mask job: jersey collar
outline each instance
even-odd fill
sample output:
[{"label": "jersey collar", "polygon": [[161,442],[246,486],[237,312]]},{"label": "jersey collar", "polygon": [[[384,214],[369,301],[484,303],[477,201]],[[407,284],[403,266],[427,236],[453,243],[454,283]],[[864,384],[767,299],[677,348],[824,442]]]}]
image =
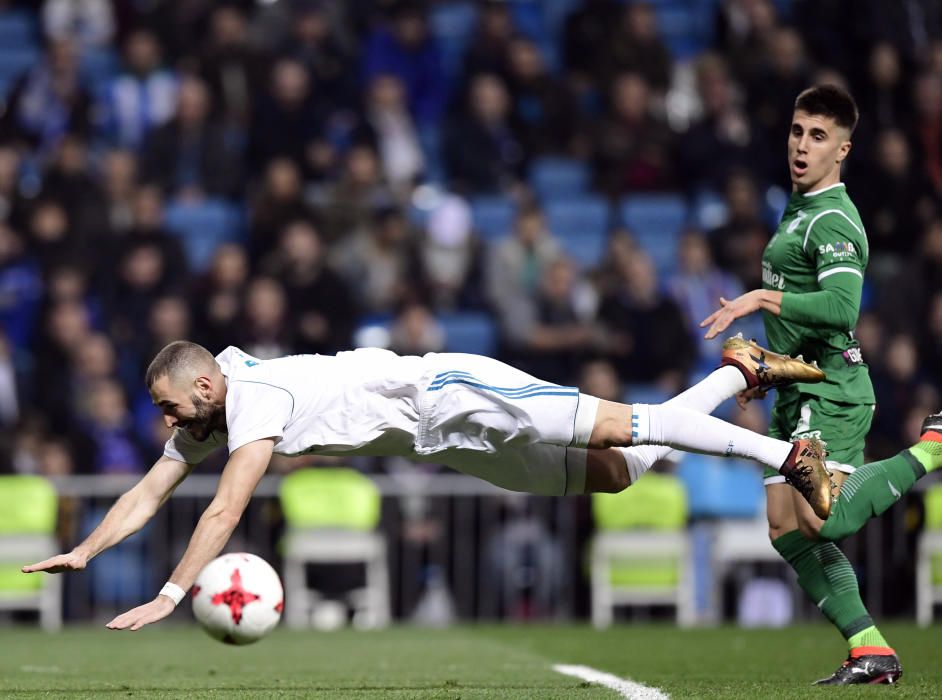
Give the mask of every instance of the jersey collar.
[{"label": "jersey collar", "polygon": [[836,188],[844,188],[846,183],[840,182],[834,184],[824,188],[810,192],[802,193],[801,197],[812,197],[823,193]]}]

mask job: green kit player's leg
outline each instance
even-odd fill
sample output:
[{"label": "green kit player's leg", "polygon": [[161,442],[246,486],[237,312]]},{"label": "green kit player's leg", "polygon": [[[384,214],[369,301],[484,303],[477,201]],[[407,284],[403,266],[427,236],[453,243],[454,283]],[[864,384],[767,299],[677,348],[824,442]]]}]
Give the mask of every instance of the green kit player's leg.
[{"label": "green kit player's leg", "polygon": [[820,528],[819,537],[832,542],[840,540],[856,532],[871,518],[883,513],[914,485],[917,480],[929,472],[942,467],[942,414],[935,414],[924,420],[921,440],[912,447],[891,458],[865,465],[857,470],[846,479],[829,517]]},{"label": "green kit player's leg", "polygon": [[[901,673],[898,658],[876,626],[862,601],[855,572],[843,552],[833,542],[822,542],[809,539],[798,530],[791,530],[773,540],[773,546],[797,573],[799,585],[848,642],[850,657],[834,675],[819,682],[825,684],[855,683],[864,678],[869,682],[879,682],[884,676],[895,681]],[[868,432],[873,410],[867,405],[850,406],[837,404],[817,397],[801,396],[790,402],[777,402],[773,414],[772,432],[788,432],[787,426],[796,426],[794,433],[815,433],[831,439],[834,456],[849,464],[861,464],[863,437]]]}]

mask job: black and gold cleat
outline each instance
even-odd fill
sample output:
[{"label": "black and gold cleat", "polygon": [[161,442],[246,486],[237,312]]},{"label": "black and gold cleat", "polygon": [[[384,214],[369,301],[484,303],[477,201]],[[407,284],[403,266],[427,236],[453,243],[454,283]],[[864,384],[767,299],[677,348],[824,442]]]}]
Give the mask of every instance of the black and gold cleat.
[{"label": "black and gold cleat", "polygon": [[811,506],[816,516],[825,521],[829,516],[832,502],[832,494],[835,486],[825,465],[826,451],[823,443],[815,437],[793,441],[793,448],[779,471],[788,483],[801,493]]},{"label": "black and gold cleat", "polygon": [[855,649],[837,670],[829,677],[816,681],[814,685],[884,684],[894,684],[902,677],[902,668],[898,657],[895,653],[885,654],[867,654]]},{"label": "black and gold cleat", "polygon": [[741,334],[729,338],[724,342],[720,366],[730,365],[738,368],[744,376],[749,388],[759,387],[765,389],[796,383],[816,383],[824,380],[826,375],[815,363],[806,363],[801,356],[796,358],[773,352],[760,346],[753,340],[746,340]]}]

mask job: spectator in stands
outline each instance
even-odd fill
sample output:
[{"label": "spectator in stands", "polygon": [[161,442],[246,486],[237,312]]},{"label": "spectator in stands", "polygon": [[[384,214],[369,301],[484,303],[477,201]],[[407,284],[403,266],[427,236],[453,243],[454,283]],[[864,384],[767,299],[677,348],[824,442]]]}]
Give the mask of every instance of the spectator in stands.
[{"label": "spectator in stands", "polygon": [[200,75],[208,86],[211,96],[210,101],[216,104],[223,123],[239,130],[246,129],[251,120],[254,99],[262,90],[268,66],[267,56],[249,41],[247,18],[242,9],[235,5],[223,4],[213,10],[209,24],[209,35],[207,45],[200,55]]},{"label": "spectator in stands", "polygon": [[55,159],[43,178],[41,198],[58,201],[65,208],[75,238],[83,246],[94,245],[101,242],[109,231],[105,193],[99,184],[91,175],[87,144],[83,139],[73,134],[68,134],[60,141]]},{"label": "spectator in stands", "polygon": [[631,191],[668,189],[675,184],[674,165],[674,135],[664,121],[655,115],[652,106],[650,89],[644,78],[638,73],[621,73],[613,80],[610,96],[611,109],[594,130],[593,158],[599,188],[611,197],[618,197]]},{"label": "spectator in stands", "polygon": [[265,359],[287,355],[294,351],[294,339],[290,323],[287,296],[281,282],[270,277],[259,276],[250,280],[246,288],[243,312],[237,326],[238,346],[254,357]]},{"label": "spectator in stands", "polygon": [[114,38],[116,27],[114,8],[109,0],[45,0],[42,9],[42,28],[45,36],[54,39],[71,39],[81,50],[96,49],[107,49]]},{"label": "spectator in stands", "polygon": [[71,410],[73,403],[70,391],[71,383],[70,379],[73,350],[78,347],[88,338],[92,331],[90,315],[85,305],[77,301],[68,301],[58,303],[48,308],[42,320],[42,328],[32,348],[35,363],[31,376],[33,403],[45,417],[50,430],[56,433],[64,433],[70,429],[72,417]]},{"label": "spectator in stands", "polygon": [[576,381],[579,367],[586,356],[600,347],[600,337],[593,324],[597,300],[591,285],[581,278],[573,262],[564,256],[558,256],[544,270],[536,295],[530,297],[520,296],[503,305],[502,324],[510,355],[517,366],[534,375],[559,384],[570,385]]},{"label": "spectator in stands", "polygon": [[109,333],[121,349],[131,349],[146,335],[151,309],[156,300],[174,288],[172,268],[178,261],[168,259],[157,242],[145,239],[135,240],[131,239],[125,247],[116,262],[117,274],[105,295],[105,307],[109,322]]},{"label": "spectator in stands", "polygon": [[[754,127],[740,105],[725,62],[718,55],[706,54],[697,62],[697,84],[704,115],[692,124],[680,143],[678,172],[682,175],[688,191],[695,192],[702,188],[720,190],[730,174],[736,170],[745,170],[755,176],[763,176],[772,169],[763,162],[770,150],[759,138]],[[782,177],[788,175],[784,168],[778,167]],[[779,167],[781,162],[776,158],[774,162]]]},{"label": "spectator in stands", "polygon": [[768,225],[763,221],[760,196],[752,177],[743,170],[731,174],[725,185],[725,202],[727,210],[727,219],[725,223],[709,232],[708,237],[715,261],[720,268],[736,276],[745,289],[754,289],[761,286],[761,259],[766,244],[771,235]]},{"label": "spectator in stands", "polygon": [[911,87],[907,76],[911,72],[902,65],[898,50],[890,42],[882,41],[872,45],[869,55],[867,78],[855,91],[860,98],[859,102],[861,113],[866,115],[871,128],[883,129],[905,125],[910,112],[909,97]]},{"label": "spectator in stands", "polygon": [[124,56],[124,71],[107,85],[100,106],[103,133],[111,143],[136,150],[140,147],[151,130],[169,121],[172,117],[176,106],[177,80],[175,74],[162,67],[162,47],[153,33],[145,29],[137,29],[125,39]]},{"label": "spectator in stands", "polygon": [[391,74],[376,74],[367,87],[364,119],[356,138],[368,142],[378,154],[385,178],[399,201],[406,201],[425,170],[425,161],[417,130],[405,100],[404,86],[399,78]]},{"label": "spectator in stands", "polygon": [[866,177],[853,181],[854,192],[858,200],[861,218],[865,223],[870,246],[874,271],[879,273],[890,256],[896,266],[904,262],[917,243],[920,232],[936,213],[937,205],[933,200],[930,186],[923,172],[913,164],[909,144],[903,132],[893,127],[879,132],[876,141],[875,163],[869,171],[865,171]]},{"label": "spectator in stands", "polygon": [[0,143],[0,223],[7,223],[16,228],[20,227],[24,224],[27,207],[26,200],[21,192],[19,175],[21,160],[19,153],[13,146]]},{"label": "spectator in stands", "polygon": [[322,230],[326,242],[332,247],[369,227],[377,209],[394,207],[395,198],[384,178],[376,151],[367,142],[353,145],[345,156],[343,173],[333,185],[315,190],[310,201],[320,206],[323,217]]},{"label": "spectator in stands", "polygon": [[470,207],[462,197],[448,193],[442,200],[429,217],[421,247],[421,254],[424,276],[428,281],[433,307],[440,310],[461,308],[465,309],[482,308],[485,304],[482,282],[484,249],[480,241],[474,234],[472,228],[473,224]]},{"label": "spectator in stands", "polygon": [[430,352],[442,352],[445,348],[445,332],[427,307],[417,302],[409,302],[398,311],[390,327],[390,349],[402,355],[423,355]]},{"label": "spectator in stands", "polygon": [[175,115],[169,122],[153,130],[145,141],[142,156],[142,180],[156,184],[170,196],[181,200],[196,201],[209,197],[234,197],[241,188],[240,158],[223,131],[210,121],[211,104],[209,92],[203,80],[193,77],[183,77],[179,84]]},{"label": "spectator in stands", "polygon": [[29,249],[46,270],[55,265],[90,258],[92,252],[79,241],[72,230],[67,212],[60,202],[54,199],[40,199],[33,204],[29,217]]},{"label": "spectator in stands", "polygon": [[562,84],[549,73],[544,55],[535,41],[524,37],[515,37],[508,47],[507,78],[515,126],[528,161],[540,155],[557,154],[576,155],[576,116],[573,106],[575,102],[566,85]]},{"label": "spectator in stands", "polygon": [[303,195],[300,169],[294,161],[288,158],[275,158],[266,165],[262,186],[253,204],[250,225],[250,250],[254,259],[262,259],[277,246],[279,234],[288,223],[299,220],[313,221],[315,217],[314,211],[306,202]]},{"label": "spectator in stands", "polygon": [[[759,64],[755,74],[746,86],[748,95],[748,112],[761,142],[768,144],[778,144],[784,134],[789,133],[795,97],[812,82],[811,72],[801,37],[793,28],[779,27],[772,32],[768,55],[764,59],[753,57],[751,61]],[[784,169],[777,160],[774,169],[762,174],[777,176],[776,180],[781,180]]]},{"label": "spectator in stands", "polygon": [[508,71],[507,61],[511,43],[515,36],[514,22],[508,4],[499,0],[487,0],[479,5],[477,23],[468,43],[465,54],[462,87],[466,86],[474,76],[481,74],[507,75]]},{"label": "spectator in stands", "polygon": [[74,44],[65,38],[48,42],[44,56],[20,79],[9,98],[8,105],[0,116],[0,135],[23,142],[40,163],[52,157],[62,138],[68,133],[87,134],[90,130],[92,100],[82,86],[78,72],[78,58]]},{"label": "spectator in stands", "polygon": [[354,320],[358,314],[354,293],[347,281],[326,264],[326,253],[319,232],[309,220],[297,220],[288,224],[282,232],[278,248],[263,261],[261,268],[264,273],[282,282],[286,292],[297,352],[330,354],[350,348]]},{"label": "spectator in stands", "polygon": [[389,22],[381,24],[367,37],[363,50],[362,68],[364,83],[368,84],[376,75],[387,74],[396,75],[404,84],[410,109],[418,124],[435,124],[443,113],[447,97],[447,87],[442,70],[441,56],[433,37],[429,34],[427,18],[421,4],[408,0],[401,0],[392,5]]},{"label": "spectator in stands", "polygon": [[773,0],[725,0],[719,8],[717,46],[722,47],[724,57],[741,84],[751,84],[756,74],[771,52],[774,34],[779,25],[779,21]]},{"label": "spectator in stands", "polygon": [[192,298],[200,300],[200,304],[193,304],[194,328],[199,338],[209,346],[223,347],[236,344],[238,336],[237,324],[241,314],[243,290],[248,280],[250,268],[246,251],[242,246],[234,243],[225,243],[218,248],[213,257],[208,271],[194,283]]},{"label": "spectator in stands", "polygon": [[131,229],[134,224],[134,203],[137,190],[137,161],[130,151],[123,149],[112,149],[107,152],[103,159],[101,177],[105,200],[102,205],[108,228],[112,234],[122,235]]},{"label": "spectator in stands", "polygon": [[338,27],[332,26],[331,19],[323,4],[318,2],[296,3],[289,39],[280,47],[280,54],[292,58],[304,65],[323,98],[335,107],[346,107],[356,103],[358,79],[353,60],[342,41],[338,37]]},{"label": "spectator in stands", "polygon": [[183,284],[188,273],[188,266],[183,246],[178,236],[172,233],[165,227],[163,199],[160,189],[152,185],[144,185],[135,190],[133,202],[133,225],[124,237],[119,239],[118,247],[118,257],[123,256],[125,248],[134,247],[147,243],[159,249],[164,259],[172,262],[171,269],[166,270],[168,284],[176,285]]},{"label": "spectator in stands", "polygon": [[937,198],[942,197],[942,74],[924,73],[917,77],[914,86],[914,93],[911,132],[915,141],[914,153],[920,156],[921,166],[932,187],[934,193]]},{"label": "spectator in stands", "polygon": [[488,300],[501,318],[510,316],[510,306],[518,299],[534,299],[546,270],[561,254],[559,244],[547,227],[541,210],[533,205],[523,207],[516,217],[512,234],[499,241],[490,249],[486,263],[485,280]]},{"label": "spectator in stands", "polygon": [[93,474],[136,474],[143,473],[147,466],[142,458],[140,447],[134,435],[132,417],[128,409],[126,398],[120,384],[112,380],[102,380],[91,387],[86,399],[86,406],[81,416],[80,422],[82,435],[89,444],[91,457],[90,461]]},{"label": "spectator in stands", "polygon": [[668,278],[667,287],[670,296],[683,312],[690,339],[697,345],[697,353],[701,361],[715,363],[716,352],[715,343],[703,339],[703,332],[699,325],[699,321],[712,313],[719,298],[736,299],[744,290],[738,280],[728,273],[722,271],[714,264],[707,239],[700,231],[688,230],[682,235],[678,250],[678,269]]},{"label": "spectator in stands", "polygon": [[0,426],[5,430],[11,429],[18,420],[20,415],[20,407],[21,403],[18,374],[16,370],[14,354],[15,350],[0,325]]},{"label": "spectator in stands", "polygon": [[505,82],[495,74],[478,74],[471,79],[467,93],[465,107],[453,116],[446,128],[443,153],[449,181],[454,191],[472,193],[505,192],[514,189],[520,178],[524,162],[524,152],[520,137],[511,121],[510,98]]},{"label": "spectator in stands", "polygon": [[640,252],[626,260],[619,268],[621,286],[602,299],[598,314],[599,321],[606,327],[612,341],[613,350],[611,358],[624,382],[655,382],[672,394],[683,388],[687,374],[696,356],[696,347],[691,343],[682,312],[672,300],[661,293],[655,269],[649,256]]},{"label": "spectator in stands", "polygon": [[252,167],[261,170],[272,158],[283,157],[293,159],[299,167],[304,168],[306,163],[305,152],[322,140],[329,112],[329,106],[322,104],[314,93],[306,68],[296,60],[283,58],[274,63],[269,80],[270,90],[257,97],[249,134],[249,161]]},{"label": "spectator in stands", "polygon": [[670,52],[660,37],[657,18],[652,2],[634,2],[624,5],[619,20],[611,25],[611,35],[606,43],[603,62],[603,75],[608,83],[624,73],[635,73],[641,76],[657,98],[663,99],[670,85],[673,62]]},{"label": "spectator in stands", "polygon": [[334,256],[334,263],[353,291],[361,309],[368,314],[387,313],[408,302],[426,298],[425,285],[417,246],[419,238],[400,210],[394,208],[381,208],[373,215],[373,221],[369,227],[362,228],[337,247]]},{"label": "spectator in stands", "polygon": [[23,237],[7,225],[0,221],[0,288],[3,292],[0,296],[0,327],[15,350],[25,351],[29,346],[38,318],[43,292],[43,282],[38,260],[28,249]]}]

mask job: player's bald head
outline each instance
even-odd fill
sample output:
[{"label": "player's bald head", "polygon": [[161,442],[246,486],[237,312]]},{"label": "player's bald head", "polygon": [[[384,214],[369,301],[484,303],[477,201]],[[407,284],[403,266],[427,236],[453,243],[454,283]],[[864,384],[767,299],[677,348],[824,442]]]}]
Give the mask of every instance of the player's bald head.
[{"label": "player's bald head", "polygon": [[164,347],[155,357],[148,367],[145,377],[146,386],[151,389],[156,381],[166,376],[173,385],[181,381],[188,383],[201,375],[213,376],[218,368],[214,357],[206,348],[198,344],[187,341],[175,341]]}]

